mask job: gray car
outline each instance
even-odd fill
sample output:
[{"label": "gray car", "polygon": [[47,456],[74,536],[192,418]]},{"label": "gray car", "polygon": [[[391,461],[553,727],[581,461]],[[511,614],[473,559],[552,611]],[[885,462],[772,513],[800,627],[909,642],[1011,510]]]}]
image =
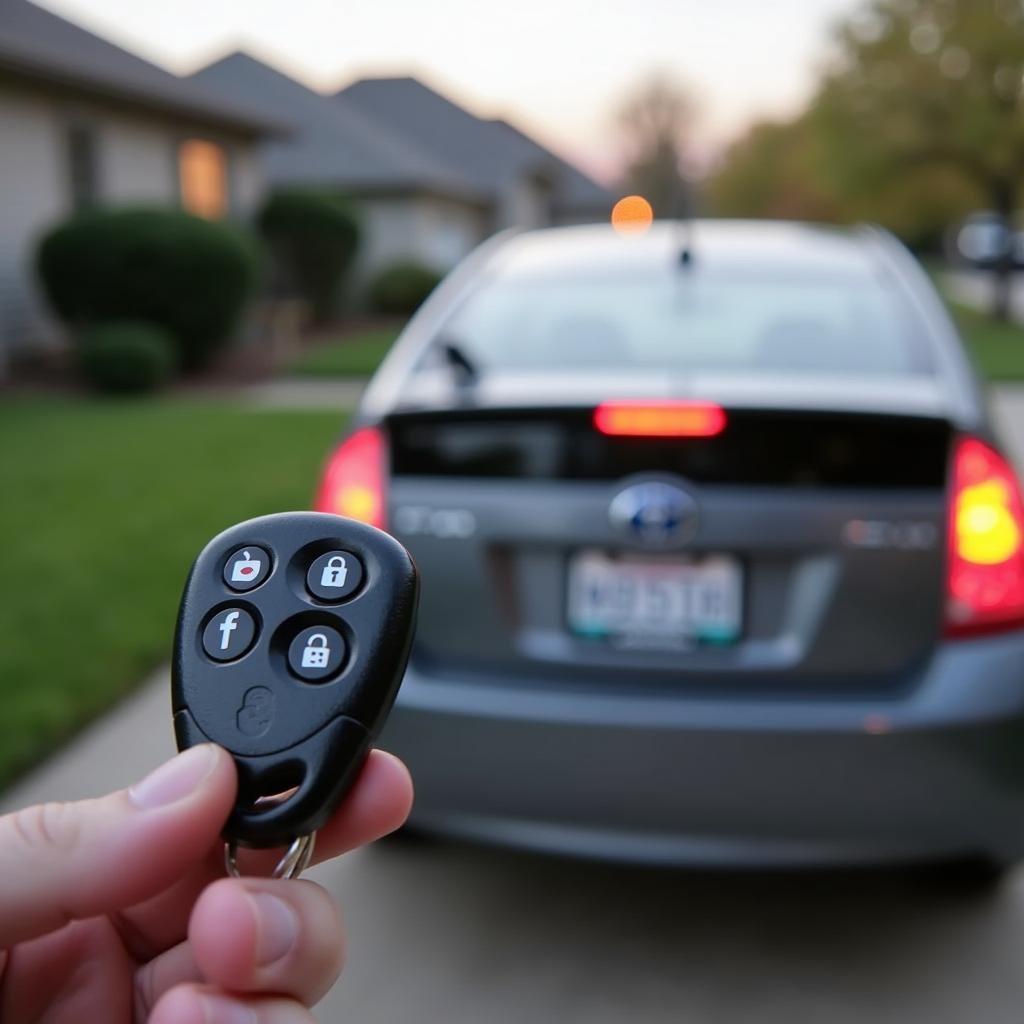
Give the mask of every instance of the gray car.
[{"label": "gray car", "polygon": [[317,507],[383,524],[409,547],[422,571],[422,605],[413,659],[383,741],[410,764],[418,790],[412,825],[426,831],[570,854],[667,864],[820,865],[967,858],[1005,866],[1024,854],[1024,522],[1018,484],[992,437],[976,381],[950,318],[914,258],[882,231],[707,220],[685,227],[660,223],[638,238],[599,225],[499,235],[452,272],[412,320],[367,389],[354,428],[327,463]]}]

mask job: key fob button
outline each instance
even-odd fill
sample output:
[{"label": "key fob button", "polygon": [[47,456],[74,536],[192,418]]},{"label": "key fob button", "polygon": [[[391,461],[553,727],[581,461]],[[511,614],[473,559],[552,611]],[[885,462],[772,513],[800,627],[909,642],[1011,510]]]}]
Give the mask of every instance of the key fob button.
[{"label": "key fob button", "polygon": [[212,659],[219,662],[233,661],[247,652],[253,644],[256,634],[256,624],[251,614],[240,608],[226,608],[216,613],[208,622],[203,632],[202,643],[206,654]]},{"label": "key fob button", "polygon": [[346,652],[346,644],[339,632],[329,627],[317,625],[302,630],[290,644],[288,652],[288,663],[293,673],[308,682],[321,682],[336,674],[343,664]]},{"label": "key fob button", "polygon": [[270,570],[270,557],[267,551],[258,546],[245,546],[234,551],[228,558],[223,570],[223,581],[232,589],[239,592],[249,591],[260,585],[266,578]]},{"label": "key fob button", "polygon": [[344,600],[355,592],[362,583],[364,573],[362,565],[358,558],[350,552],[341,550],[333,550],[317,558],[308,569],[306,580],[307,588],[312,595],[324,601],[333,602]]}]

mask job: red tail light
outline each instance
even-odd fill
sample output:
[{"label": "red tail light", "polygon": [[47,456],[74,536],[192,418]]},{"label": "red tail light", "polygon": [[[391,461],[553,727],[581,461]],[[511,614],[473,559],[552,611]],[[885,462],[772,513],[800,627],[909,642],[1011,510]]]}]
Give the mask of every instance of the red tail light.
[{"label": "red tail light", "polygon": [[315,509],[360,520],[383,529],[386,523],[386,473],[387,443],[380,428],[366,427],[358,430],[346,439],[332,455],[325,468],[315,502]]},{"label": "red tail light", "polygon": [[687,401],[607,401],[598,406],[594,413],[594,425],[602,434],[618,436],[661,437],[708,437],[721,433],[726,424],[725,411],[715,403]]},{"label": "red tail light", "polygon": [[1006,459],[992,447],[975,438],[963,438],[958,443],[954,454],[952,490],[949,517],[947,618],[946,629],[947,635],[967,635],[1024,627],[1024,504],[1015,474]]}]

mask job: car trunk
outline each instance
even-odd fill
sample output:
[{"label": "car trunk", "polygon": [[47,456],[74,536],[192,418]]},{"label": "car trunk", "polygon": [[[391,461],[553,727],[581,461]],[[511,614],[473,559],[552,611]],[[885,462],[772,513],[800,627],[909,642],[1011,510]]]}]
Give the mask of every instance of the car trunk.
[{"label": "car trunk", "polygon": [[[874,408],[867,413],[832,406],[770,409],[748,401],[726,406],[727,427],[715,437],[607,437],[593,426],[594,403],[567,406],[418,408],[395,412],[385,420],[391,455],[389,526],[410,549],[422,573],[423,597],[414,657],[419,672],[452,680],[593,691],[608,690],[794,694],[897,690],[931,654],[941,627],[949,424],[942,416]],[[699,524],[660,548],[609,515],[615,496],[645,480],[677,488],[696,503]],[[661,603],[663,576],[673,600],[726,600],[724,627],[700,632],[644,627],[644,608]],[[579,595],[601,595],[606,576],[629,604],[630,632],[617,635],[613,616],[592,628],[580,620]],[[685,573],[705,588],[672,589]]]}]

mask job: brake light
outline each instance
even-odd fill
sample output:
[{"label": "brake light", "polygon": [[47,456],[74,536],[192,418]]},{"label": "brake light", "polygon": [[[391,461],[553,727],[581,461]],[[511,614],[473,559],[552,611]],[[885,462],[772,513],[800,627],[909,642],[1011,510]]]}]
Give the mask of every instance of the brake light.
[{"label": "brake light", "polygon": [[617,436],[660,437],[708,437],[722,433],[726,424],[725,410],[715,403],[688,401],[610,401],[599,404],[594,413],[594,426],[603,434]]},{"label": "brake light", "polygon": [[315,502],[315,509],[360,520],[383,529],[386,522],[386,499],[385,488],[387,444],[382,431],[375,427],[366,427],[358,430],[341,443],[330,458],[325,468]]},{"label": "brake light", "polygon": [[1024,626],[1024,504],[1014,471],[1004,457],[990,446],[974,437],[959,440],[954,454],[952,491],[949,517],[947,618],[946,631],[948,635],[969,635]]}]

